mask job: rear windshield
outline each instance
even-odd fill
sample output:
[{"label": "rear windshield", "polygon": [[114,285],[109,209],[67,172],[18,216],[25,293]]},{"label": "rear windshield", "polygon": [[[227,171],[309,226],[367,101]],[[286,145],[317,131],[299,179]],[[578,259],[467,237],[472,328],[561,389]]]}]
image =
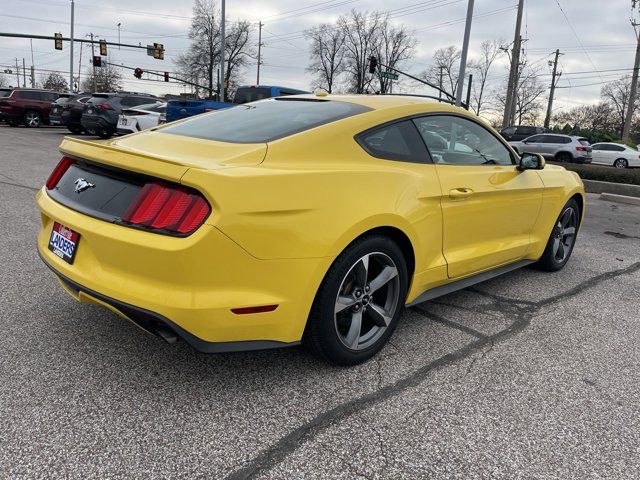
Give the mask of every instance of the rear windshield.
[{"label": "rear windshield", "polygon": [[588,146],[590,145],[589,141],[585,138],[582,138],[578,139],[579,143],[584,146]]},{"label": "rear windshield", "polygon": [[163,128],[161,132],[178,135],[234,143],[262,143],[284,137],[371,110],[361,105],[338,101],[324,100],[298,99],[289,97],[269,100],[228,108],[192,118],[181,123]]},{"label": "rear windshield", "polygon": [[247,87],[242,87],[237,89],[234,98],[233,103],[238,104],[242,104],[260,100],[272,97],[271,92],[271,88],[257,87],[259,88]]}]

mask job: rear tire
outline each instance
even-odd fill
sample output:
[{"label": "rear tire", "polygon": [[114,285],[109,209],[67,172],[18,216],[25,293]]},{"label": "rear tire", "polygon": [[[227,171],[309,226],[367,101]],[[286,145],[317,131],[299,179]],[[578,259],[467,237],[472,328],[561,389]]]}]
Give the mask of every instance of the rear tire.
[{"label": "rear tire", "polygon": [[536,264],[539,269],[552,272],[562,269],[568,261],[574,248],[580,222],[580,209],[576,201],[572,199],[566,203],[554,225],[549,237],[544,253]]},{"label": "rear tire", "polygon": [[619,158],[614,161],[613,166],[616,168],[628,168],[628,162],[627,160],[623,158]]},{"label": "rear tire", "polygon": [[114,132],[108,129],[101,129],[96,132],[99,137],[103,139],[108,139],[112,137]]},{"label": "rear tire", "polygon": [[68,130],[73,134],[77,135],[81,134],[83,130],[82,127],[75,125],[69,125],[71,126],[67,126]]},{"label": "rear tire", "polygon": [[24,113],[23,121],[24,125],[29,128],[36,128],[41,126],[42,122],[42,117],[40,113],[34,110],[29,110]]},{"label": "rear tire", "polygon": [[565,162],[569,163],[573,161],[573,158],[569,153],[563,152],[556,154],[556,161],[564,163]]},{"label": "rear tire", "polygon": [[405,258],[397,244],[388,238],[380,235],[373,235],[356,241],[343,251],[333,263],[320,286],[313,303],[302,342],[314,353],[330,363],[344,366],[353,365],[366,361],[382,349],[395,330],[404,306],[407,292],[408,278]]}]

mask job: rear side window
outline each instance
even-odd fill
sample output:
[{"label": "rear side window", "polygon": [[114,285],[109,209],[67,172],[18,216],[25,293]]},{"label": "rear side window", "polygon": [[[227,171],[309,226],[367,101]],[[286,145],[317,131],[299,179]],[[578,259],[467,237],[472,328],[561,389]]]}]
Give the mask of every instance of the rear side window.
[{"label": "rear side window", "polygon": [[625,150],[625,148],[621,146],[615,145],[611,145],[611,150],[619,152],[621,152]]},{"label": "rear side window", "polygon": [[160,130],[163,133],[234,143],[261,143],[292,135],[322,125],[368,111],[368,107],[351,103],[329,100],[308,100],[289,97],[262,101],[215,111],[210,113],[194,117],[175,125],[171,125]]},{"label": "rear side window", "polygon": [[27,91],[20,91],[18,96],[22,99],[33,100],[41,100],[43,95],[43,93],[41,92]]},{"label": "rear side window", "polygon": [[507,135],[511,135],[515,134],[516,130],[516,127],[506,127],[508,128],[504,128],[501,132],[501,134]]},{"label": "rear side window", "polygon": [[536,135],[526,138],[526,142],[531,143],[538,143],[542,142],[543,138],[543,136],[541,135]]},{"label": "rear side window", "polygon": [[395,123],[365,132],[359,135],[356,139],[361,146],[371,155],[378,158],[410,162],[427,163],[431,163],[429,155],[413,122],[408,120]]},{"label": "rear side window", "polygon": [[579,138],[578,141],[581,145],[585,146],[589,146],[590,145],[589,141],[585,138]]},{"label": "rear side window", "polygon": [[130,107],[147,104],[154,102],[152,98],[146,97],[128,96],[130,97],[125,97],[121,99],[121,105]]}]

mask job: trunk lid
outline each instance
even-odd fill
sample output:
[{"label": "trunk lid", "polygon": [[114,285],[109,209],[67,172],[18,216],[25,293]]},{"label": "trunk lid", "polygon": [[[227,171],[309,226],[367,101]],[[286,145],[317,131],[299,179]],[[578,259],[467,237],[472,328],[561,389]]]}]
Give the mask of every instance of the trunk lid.
[{"label": "trunk lid", "polygon": [[162,133],[150,130],[137,134],[115,139],[107,142],[89,141],[76,138],[65,138],[60,147],[62,152],[76,158],[84,159],[151,176],[178,182],[189,168],[209,170],[258,165],[263,162],[267,149],[267,143],[251,144],[243,144],[227,143]]}]

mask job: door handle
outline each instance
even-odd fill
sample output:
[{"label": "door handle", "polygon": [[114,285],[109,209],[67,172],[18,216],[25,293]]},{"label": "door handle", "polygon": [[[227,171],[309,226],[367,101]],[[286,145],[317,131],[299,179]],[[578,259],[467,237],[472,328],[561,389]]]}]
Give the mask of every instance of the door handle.
[{"label": "door handle", "polygon": [[468,188],[458,188],[450,190],[449,195],[450,198],[455,200],[456,199],[464,199],[470,197],[474,193],[472,189]]}]

